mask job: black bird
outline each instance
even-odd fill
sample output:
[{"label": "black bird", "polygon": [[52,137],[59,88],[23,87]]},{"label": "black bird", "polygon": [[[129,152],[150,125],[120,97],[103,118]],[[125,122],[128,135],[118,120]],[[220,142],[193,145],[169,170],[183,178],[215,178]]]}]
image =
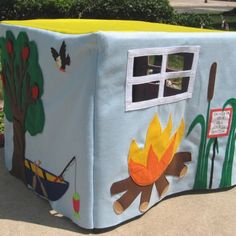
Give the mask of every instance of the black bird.
[{"label": "black bird", "polygon": [[65,41],[63,41],[60,49],[59,54],[52,46],[51,48],[51,52],[54,59],[59,70],[63,72],[65,72],[65,67],[70,65],[70,57],[68,53],[66,56],[66,46]]}]

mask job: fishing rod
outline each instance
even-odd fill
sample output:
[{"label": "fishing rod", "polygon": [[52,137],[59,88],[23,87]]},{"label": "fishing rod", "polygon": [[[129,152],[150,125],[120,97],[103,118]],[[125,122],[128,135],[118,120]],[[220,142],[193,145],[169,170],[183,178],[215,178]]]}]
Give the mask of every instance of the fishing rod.
[{"label": "fishing rod", "polygon": [[61,173],[58,177],[62,177],[65,172],[66,172],[68,168],[76,159],[75,155],[68,163],[65,167]]},{"label": "fishing rod", "polygon": [[62,180],[63,180],[63,175],[67,170],[70,165],[75,161],[76,161],[76,157],[74,156],[68,163],[63,170],[60,175],[59,175],[55,178],[54,182],[57,182],[59,180],[57,179]]}]

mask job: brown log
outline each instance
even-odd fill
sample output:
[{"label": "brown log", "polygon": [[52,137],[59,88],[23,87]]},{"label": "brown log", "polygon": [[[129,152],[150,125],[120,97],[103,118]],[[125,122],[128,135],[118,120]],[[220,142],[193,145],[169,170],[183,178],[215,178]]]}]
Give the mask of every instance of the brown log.
[{"label": "brown log", "polygon": [[129,177],[125,179],[117,182],[113,183],[110,189],[111,196],[112,195],[114,195],[128,190],[131,186],[132,184],[133,186],[133,181],[131,177]]},{"label": "brown log", "polygon": [[158,193],[160,197],[164,195],[168,190],[169,186],[169,183],[164,174],[155,182],[155,185]]},{"label": "brown log", "polygon": [[[123,180],[113,183],[110,189],[111,196],[120,193],[124,193],[118,200],[114,202],[113,207],[116,214],[122,214],[132,203],[137,197],[141,192],[140,204],[139,209],[141,213],[145,212],[148,208],[153,186],[153,184],[146,186],[140,186],[135,183],[130,176]],[[181,177],[181,176],[185,175],[187,171],[187,166],[183,163],[191,161],[191,154],[187,152],[180,152],[175,154],[172,161],[163,174],[159,179],[155,181],[155,185],[158,193],[160,197],[164,195],[168,191],[169,183],[165,176],[167,174]]]},{"label": "brown log", "polygon": [[188,162],[192,161],[191,154],[190,152],[176,152],[174,156],[179,159],[180,159],[184,162]]},{"label": "brown log", "polygon": [[116,214],[120,214],[123,213],[124,210],[128,208],[139,194],[140,194],[141,190],[142,187],[139,187],[139,186],[135,184],[130,188],[114,203],[113,207]]},{"label": "brown log", "polygon": [[148,208],[149,201],[150,201],[151,194],[152,192],[153,184],[149,185],[145,187],[143,187],[143,189],[141,193],[140,206],[139,208],[140,212],[144,213]]},{"label": "brown log", "polygon": [[119,201],[115,201],[113,205],[113,208],[116,214],[119,215],[123,213],[124,209],[120,202]]},{"label": "brown log", "polygon": [[165,175],[177,176],[180,177],[185,175],[187,171],[187,166],[183,163],[191,161],[191,154],[188,152],[180,152],[175,154],[171,162],[167,168],[165,172]]},{"label": "brown log", "polygon": [[122,214],[124,210],[128,208],[140,193],[141,193],[140,206],[139,208],[140,212],[144,212],[147,210],[151,195],[153,184],[146,186],[140,186],[135,183],[130,176],[128,178],[117,182],[112,184],[110,191],[112,195],[120,193],[125,192],[114,204],[113,207],[116,214]]}]

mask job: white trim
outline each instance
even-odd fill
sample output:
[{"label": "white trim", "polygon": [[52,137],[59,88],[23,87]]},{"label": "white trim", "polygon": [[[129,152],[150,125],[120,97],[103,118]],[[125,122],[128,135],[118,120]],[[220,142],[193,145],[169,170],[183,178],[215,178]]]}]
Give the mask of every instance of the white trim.
[{"label": "white trim", "polygon": [[183,53],[195,53],[199,52],[200,48],[200,46],[172,46],[174,47],[169,47],[151,48],[144,48],[138,49],[128,50],[128,55],[132,57],[147,56],[162,55],[166,54]]},{"label": "white trim", "polygon": [[136,102],[126,103],[126,111],[130,111],[135,110],[142,109],[158,105],[160,105],[172,103],[187,99],[192,97],[192,94],[187,92],[185,93],[184,93],[172,96],[159,98],[149,100],[138,102]]},{"label": "white trim", "polygon": [[[129,50],[128,53],[127,76],[126,79],[126,111],[141,109],[163,104],[166,104],[175,102],[190,98],[192,97],[193,88],[194,84],[199,56],[200,46],[178,46],[174,47],[150,48],[137,49]],[[133,77],[134,58],[142,56],[158,56],[162,56],[161,73],[153,74],[142,76]],[[155,81],[160,81],[158,96],[158,98],[148,100],[139,102],[132,102],[132,91],[133,85],[153,82]],[[192,69],[190,70],[182,71],[166,72],[168,56],[170,54],[174,54],[177,53],[192,53],[195,55],[193,56]],[[166,79],[172,79],[180,77],[189,77],[189,83],[187,92],[171,96],[164,97],[164,88]]]}]

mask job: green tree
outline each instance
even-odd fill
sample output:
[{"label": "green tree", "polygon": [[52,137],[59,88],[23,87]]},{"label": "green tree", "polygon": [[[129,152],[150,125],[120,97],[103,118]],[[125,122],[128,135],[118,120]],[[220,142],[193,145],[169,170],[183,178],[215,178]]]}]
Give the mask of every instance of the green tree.
[{"label": "green tree", "polygon": [[14,148],[13,152],[11,173],[15,176],[21,179],[26,183],[24,159],[25,161],[25,133],[28,131],[30,135],[34,136],[35,135],[42,132],[44,126],[45,120],[43,105],[41,98],[43,93],[43,77],[41,69],[38,62],[38,54],[37,47],[34,41],[30,41],[26,33],[21,31],[16,39],[11,31],[6,31],[6,37],[0,37],[1,60],[2,68],[2,78],[4,94],[4,112],[8,121],[13,123],[13,140]]}]

